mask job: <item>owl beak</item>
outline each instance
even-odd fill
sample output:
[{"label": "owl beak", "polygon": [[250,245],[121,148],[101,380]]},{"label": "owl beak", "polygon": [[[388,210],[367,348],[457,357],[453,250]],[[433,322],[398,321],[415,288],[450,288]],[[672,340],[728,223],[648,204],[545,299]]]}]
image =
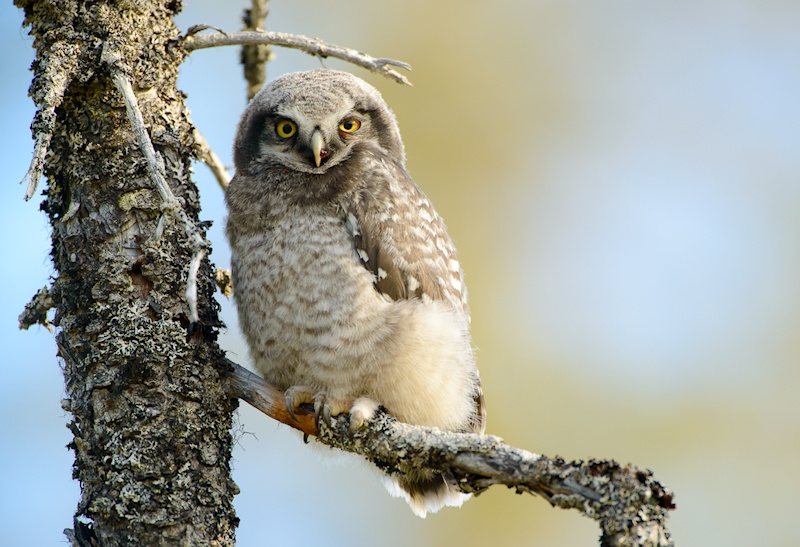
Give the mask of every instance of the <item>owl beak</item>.
[{"label": "owl beak", "polygon": [[315,130],[312,134],[311,138],[310,143],[314,158],[315,163],[318,168],[322,164],[322,159],[329,153],[324,147],[324,139],[320,130]]}]

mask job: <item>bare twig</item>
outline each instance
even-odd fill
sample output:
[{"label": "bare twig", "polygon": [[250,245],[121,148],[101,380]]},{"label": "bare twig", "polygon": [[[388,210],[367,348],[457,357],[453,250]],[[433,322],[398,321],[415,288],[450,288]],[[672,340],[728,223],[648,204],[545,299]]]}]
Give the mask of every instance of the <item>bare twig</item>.
[{"label": "bare twig", "polygon": [[205,138],[196,127],[193,130],[193,135],[195,146],[195,152],[198,158],[205,163],[215,177],[222,190],[225,191],[232,178],[227,169],[217,154],[213,150]]},{"label": "bare twig", "polygon": [[401,423],[384,412],[351,435],[347,415],[338,417],[328,426],[323,422],[315,426],[313,408],[300,407],[294,420],[286,410],[283,393],[253,373],[226,359],[223,364],[230,369],[228,392],[232,397],[241,398],[265,414],[308,435],[314,435],[324,444],[364,456],[388,473],[401,473],[413,468],[430,468],[440,470],[453,477],[461,491],[479,494],[494,484],[502,484],[517,491],[541,495],[554,506],[564,509],[576,509],[601,524],[603,545],[667,546],[674,545],[666,528],[668,514],[674,507],[673,495],[647,472],[631,466],[623,467],[613,461],[567,462],[559,458],[553,459],[507,445],[499,437],[448,432]]},{"label": "bare twig", "polygon": [[119,54],[106,43],[102,53],[103,62],[109,65],[113,82],[123,98],[128,116],[137,138],[138,144],[146,160],[150,177],[160,195],[162,212],[179,220],[183,225],[185,232],[190,240],[194,253],[190,266],[187,282],[186,300],[190,310],[190,320],[194,323],[199,321],[197,302],[197,273],[200,263],[206,252],[207,244],[195,225],[183,209],[181,203],[175,196],[169,186],[163,173],[164,167],[157,155],[144,123],[144,120],[131,84],[126,74],[126,69]]},{"label": "bare twig", "polygon": [[55,306],[50,290],[45,286],[37,292],[28,304],[26,304],[25,308],[18,318],[20,329],[26,330],[31,326],[35,324],[39,324],[45,327],[52,333],[53,329],[46,314]]},{"label": "bare twig", "polygon": [[[29,169],[26,174],[20,182],[21,185],[27,183],[26,193],[24,197],[25,201],[30,200],[33,196],[43,173],[45,160],[46,155],[52,135],[52,127],[49,132],[43,131],[38,132],[35,143],[33,157]],[[54,109],[50,110],[49,105],[46,110],[39,111],[44,114],[43,118],[49,114],[53,118],[55,118]],[[62,95],[65,90],[61,90]]]},{"label": "bare twig", "polygon": [[227,299],[231,297],[233,289],[231,275],[231,271],[232,270],[218,267],[215,271],[215,282],[220,291]]},{"label": "bare twig", "polygon": [[241,32],[197,34],[186,36],[184,40],[184,48],[189,51],[213,47],[232,45],[261,44],[268,44],[297,49],[321,58],[334,57],[351,63],[390,78],[400,83],[411,85],[407,78],[391,68],[392,66],[410,70],[410,66],[403,62],[385,58],[374,58],[356,50],[326,43],[318,39],[295,34],[265,31],[245,31]]},{"label": "bare twig", "polygon": [[33,156],[29,169],[20,184],[27,184],[24,200],[29,201],[35,193],[40,179],[44,171],[45,160],[56,122],[56,115],[55,110],[59,107],[74,72],[83,49],[78,45],[59,42],[43,58],[44,68],[42,80],[45,87],[43,95],[39,101],[40,107],[35,116],[31,127],[35,136],[35,144]]},{"label": "bare twig", "polygon": [[[265,44],[243,45],[241,52],[241,60],[247,85],[247,100],[251,100],[258,92],[266,81],[266,63],[274,58],[271,46]],[[252,0],[250,9],[245,10],[243,18],[245,26],[244,31],[264,31],[266,18],[268,14],[267,0]]]},{"label": "bare twig", "polygon": [[197,296],[198,292],[197,279],[199,270],[201,263],[207,252],[204,247],[196,247],[188,271],[185,297],[190,309],[190,317],[192,322],[197,322],[199,319],[197,308]]}]

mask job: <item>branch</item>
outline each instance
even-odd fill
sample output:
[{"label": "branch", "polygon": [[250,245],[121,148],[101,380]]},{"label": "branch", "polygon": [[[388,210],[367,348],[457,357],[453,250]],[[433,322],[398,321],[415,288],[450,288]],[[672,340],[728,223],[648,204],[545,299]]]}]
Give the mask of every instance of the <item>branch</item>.
[{"label": "branch", "polygon": [[232,178],[224,164],[217,154],[213,150],[205,138],[195,126],[193,129],[194,146],[197,157],[211,170],[223,192],[225,191]]},{"label": "branch", "polygon": [[215,271],[215,282],[221,293],[227,298],[231,297],[233,290],[231,275],[231,271],[232,270],[218,267]]},{"label": "branch", "polygon": [[668,512],[675,508],[672,493],[655,480],[650,471],[643,471],[629,465],[624,467],[613,461],[567,462],[560,458],[553,459],[510,446],[497,437],[462,433],[443,432],[437,429],[401,423],[384,412],[351,435],[348,416],[338,416],[328,426],[323,422],[315,426],[313,407],[305,405],[295,412],[297,419],[293,419],[286,409],[283,392],[268,384],[257,375],[226,359],[223,364],[230,369],[227,390],[230,396],[240,398],[274,419],[301,431],[307,436],[313,435],[324,444],[364,456],[387,473],[402,473],[411,468],[434,468],[454,477],[459,488],[465,492],[479,494],[492,485],[501,484],[521,492],[541,495],[555,507],[577,510],[601,524],[601,545],[669,546],[674,545],[666,528]]},{"label": "branch", "polygon": [[207,243],[182,207],[181,203],[172,192],[163,173],[163,164],[158,157],[148,134],[140,108],[130,81],[126,75],[129,70],[123,63],[120,55],[106,43],[102,52],[102,61],[110,67],[112,79],[125,104],[128,117],[138,141],[139,147],[145,157],[150,177],[162,200],[161,208],[163,212],[179,220],[183,225],[192,247],[194,254],[190,264],[187,281],[186,298],[190,313],[190,321],[195,324],[200,320],[197,308],[197,272],[201,262],[207,251]]},{"label": "branch", "polygon": [[402,84],[411,85],[407,78],[389,67],[392,66],[410,70],[410,66],[403,62],[385,58],[375,58],[352,49],[326,43],[318,39],[295,34],[265,31],[218,32],[202,35],[192,34],[193,29],[189,29],[183,45],[187,52],[205,48],[232,45],[265,44],[274,45],[301,50],[311,55],[323,58],[333,57],[343,60],[390,78]]},{"label": "branch", "polygon": [[[260,90],[266,80],[266,63],[274,58],[271,45],[261,44],[254,45],[250,44],[242,46],[240,59],[247,84],[247,100],[251,100]],[[250,9],[245,10],[243,20],[246,31],[259,31],[265,29],[265,21],[269,11],[267,7],[268,0],[252,0]]]},{"label": "branch", "polygon": [[43,93],[34,91],[32,86],[31,92],[40,107],[35,116],[31,128],[35,137],[35,144],[33,156],[28,170],[20,183],[27,184],[26,192],[24,198],[27,202],[33,197],[44,170],[45,160],[56,123],[56,110],[61,104],[66,90],[73,78],[79,59],[83,54],[83,47],[63,42],[56,42],[50,51],[43,55],[43,62],[44,70],[41,77],[43,89],[39,88]]},{"label": "branch", "polygon": [[37,292],[28,304],[27,303],[24,310],[19,316],[19,329],[26,330],[31,326],[35,324],[39,324],[45,327],[52,333],[53,329],[46,314],[55,306],[49,287],[45,286]]}]

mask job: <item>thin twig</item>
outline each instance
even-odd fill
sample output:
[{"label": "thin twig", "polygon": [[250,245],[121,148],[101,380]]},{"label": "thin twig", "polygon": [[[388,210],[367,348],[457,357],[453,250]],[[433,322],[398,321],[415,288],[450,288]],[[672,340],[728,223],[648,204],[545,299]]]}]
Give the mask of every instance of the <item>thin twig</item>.
[{"label": "thin twig", "polygon": [[197,298],[198,290],[197,279],[199,270],[201,263],[207,252],[205,248],[196,248],[190,264],[188,272],[185,296],[186,300],[189,305],[192,322],[197,322],[199,319],[197,307]]},{"label": "thin twig", "polygon": [[27,303],[24,310],[19,316],[18,320],[20,329],[26,330],[34,324],[39,324],[45,327],[52,333],[53,329],[51,324],[47,316],[48,312],[55,306],[53,299],[48,287],[46,286],[37,292],[28,304]]},{"label": "thin twig", "polygon": [[402,473],[413,468],[429,468],[439,470],[453,477],[461,491],[479,494],[494,484],[502,484],[517,491],[541,495],[555,507],[578,510],[599,523],[603,533],[601,540],[603,545],[669,546],[673,544],[666,526],[669,511],[675,507],[672,493],[655,480],[650,472],[608,461],[567,462],[559,458],[550,458],[507,445],[499,437],[441,431],[437,429],[405,424],[382,412],[354,433],[350,433],[348,416],[334,418],[329,426],[323,422],[315,426],[313,408],[303,406],[295,411],[296,420],[287,411],[283,392],[268,384],[258,376],[225,358],[222,364],[229,370],[227,391],[230,395],[244,400],[265,414],[308,435],[313,435],[324,444],[364,456],[388,473]]},{"label": "thin twig", "polygon": [[[45,159],[52,136],[52,127],[49,133],[45,130],[37,133],[33,156],[28,170],[26,174],[20,182],[21,185],[27,183],[26,193],[24,197],[25,201],[29,201],[35,193],[44,170]],[[49,108],[47,113],[55,117],[54,110]]]},{"label": "thin twig", "polygon": [[26,192],[24,197],[25,201],[30,200],[35,193],[44,170],[45,161],[57,118],[55,111],[60,105],[69,84],[83,50],[81,46],[59,42],[43,58],[44,69],[41,79],[45,87],[43,96],[37,101],[40,107],[35,116],[31,127],[36,137],[33,156],[28,170],[20,183],[27,184]]},{"label": "thin twig", "polygon": [[225,191],[232,178],[224,164],[219,157],[213,150],[210,145],[200,131],[194,126],[193,133],[196,155],[209,168],[223,191]]},{"label": "thin twig", "polygon": [[221,293],[227,298],[231,297],[233,290],[231,275],[231,270],[229,269],[217,267],[215,271],[215,282]]},{"label": "thin twig", "polygon": [[206,252],[207,244],[195,225],[183,209],[180,202],[175,196],[169,186],[163,173],[163,163],[159,160],[144,123],[143,117],[130,81],[126,75],[121,56],[106,44],[102,53],[102,61],[109,65],[113,82],[123,98],[129,120],[135,132],[139,146],[146,160],[150,177],[160,195],[162,212],[179,220],[182,224],[191,244],[194,254],[190,265],[187,283],[186,298],[190,313],[190,320],[194,323],[199,321],[197,298],[197,273],[200,263]]},{"label": "thin twig", "polygon": [[220,46],[254,44],[268,44],[301,50],[309,54],[323,58],[332,57],[343,60],[390,78],[402,84],[411,85],[407,78],[389,67],[393,66],[409,70],[410,66],[403,62],[385,58],[374,58],[356,50],[326,43],[318,39],[289,33],[262,31],[222,32],[189,35],[184,38],[184,48],[188,51]]}]

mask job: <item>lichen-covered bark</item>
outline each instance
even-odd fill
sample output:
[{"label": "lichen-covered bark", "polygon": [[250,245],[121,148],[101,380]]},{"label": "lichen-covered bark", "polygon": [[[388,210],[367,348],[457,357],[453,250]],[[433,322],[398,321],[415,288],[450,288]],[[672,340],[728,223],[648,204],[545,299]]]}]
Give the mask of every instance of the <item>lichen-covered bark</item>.
[{"label": "lichen-covered bark", "polygon": [[224,360],[231,370],[228,379],[229,392],[265,414],[310,436],[327,445],[364,456],[387,474],[403,473],[411,469],[431,469],[443,473],[463,492],[478,495],[493,485],[504,485],[521,493],[526,492],[542,496],[556,508],[577,510],[599,523],[602,531],[601,546],[672,547],[674,543],[667,528],[669,512],[675,509],[674,494],[654,478],[650,470],[641,470],[632,465],[622,466],[612,460],[566,461],[560,458],[550,458],[510,446],[496,436],[448,432],[432,428],[401,423],[383,411],[356,430],[351,430],[349,415],[336,416],[327,424],[316,417],[313,405],[303,404],[290,415],[287,411],[284,392],[267,383],[259,376],[230,361]]},{"label": "lichen-covered bark", "polygon": [[[162,162],[168,183],[190,217],[196,221],[199,208],[197,188],[191,182],[192,135],[182,93],[176,89],[177,72],[184,55],[171,17],[180,9],[180,1],[154,0],[85,2],[78,0],[15,0],[24,10],[37,52],[30,94],[41,110],[32,126],[35,137],[52,130],[45,168],[48,184],[43,207],[52,222],[52,257],[57,276],[50,291],[56,307],[59,355],[63,358],[67,397],[63,405],[72,415],[74,474],[83,487],[74,530],[68,534],[72,543],[110,545],[233,545],[236,519],[231,502],[237,486],[230,480],[231,416],[237,402],[223,393],[220,351],[215,341],[219,323],[210,263],[204,259],[198,279],[201,328],[190,330],[184,292],[192,249],[182,225],[163,213],[121,99],[100,56],[104,47],[113,47],[126,65],[151,138]],[[63,99],[52,89],[63,89]]]}]

